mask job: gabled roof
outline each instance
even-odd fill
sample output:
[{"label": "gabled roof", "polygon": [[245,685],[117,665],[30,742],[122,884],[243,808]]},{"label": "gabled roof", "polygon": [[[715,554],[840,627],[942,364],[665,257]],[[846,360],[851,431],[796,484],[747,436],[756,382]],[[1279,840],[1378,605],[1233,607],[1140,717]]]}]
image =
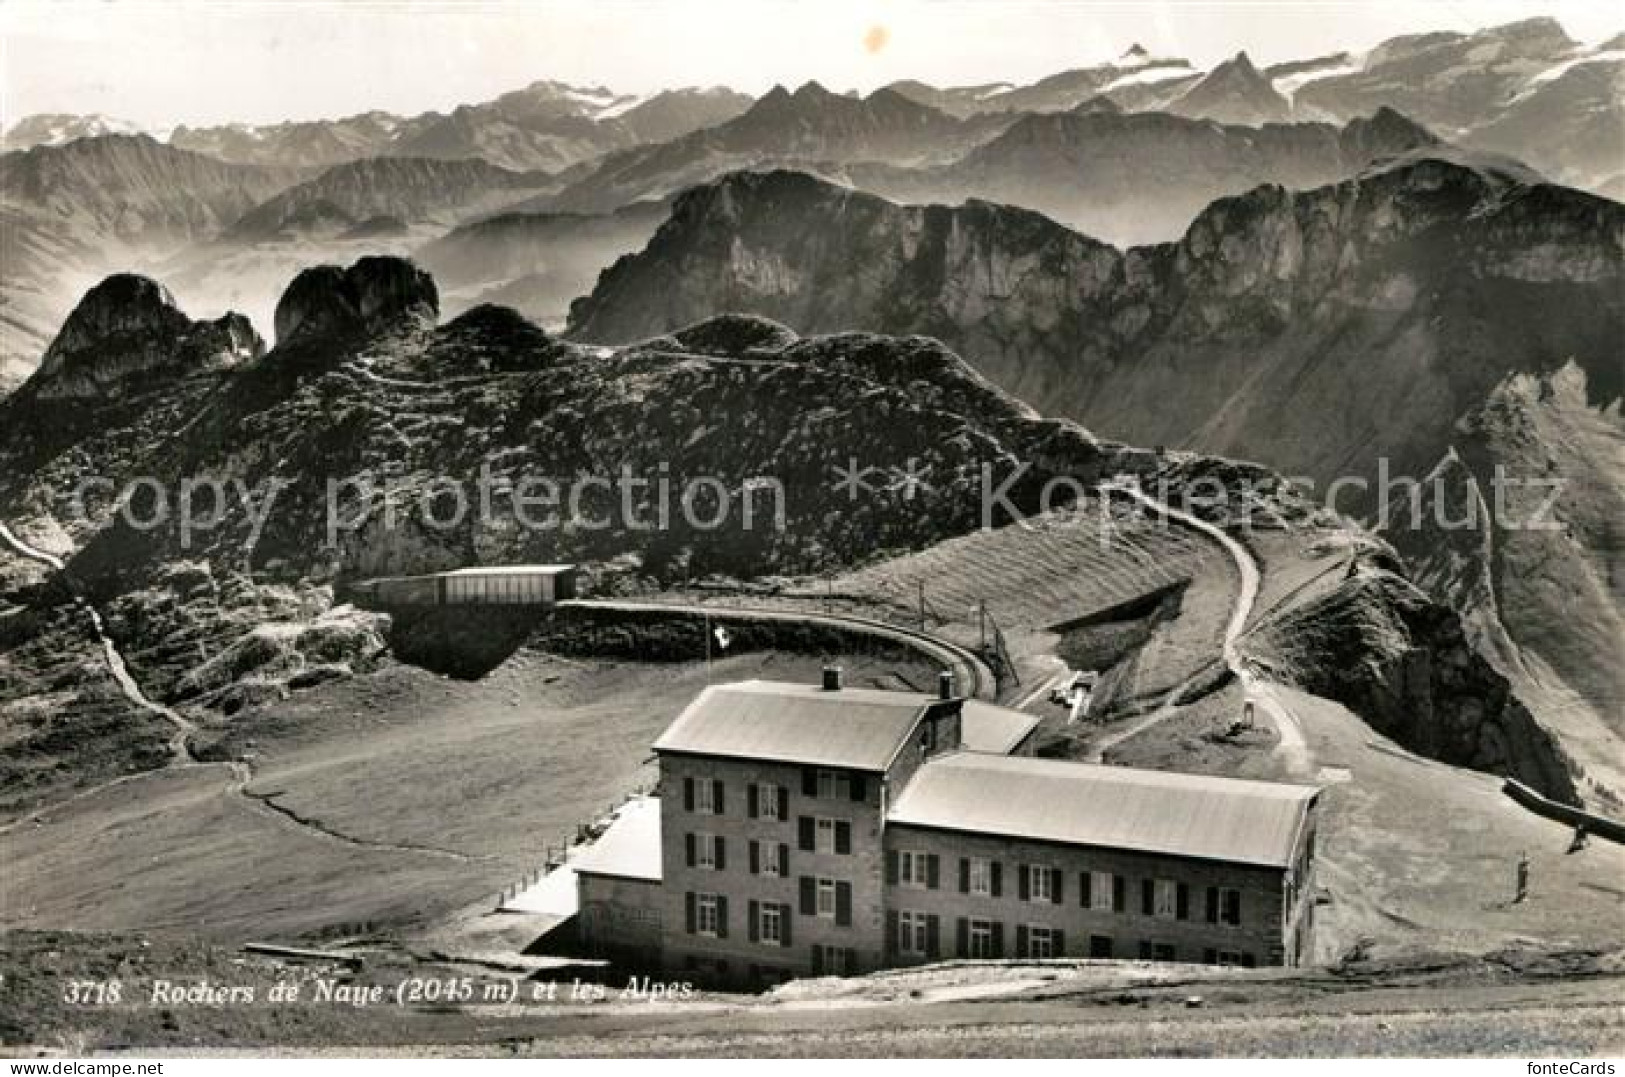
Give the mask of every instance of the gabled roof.
[{"label": "gabled roof", "polygon": [[928,708],[941,702],[936,697],[919,693],[853,688],[826,690],[819,686],[755,680],[707,687],[679,716],[653,744],[656,751],[785,762],[879,772],[886,769]]},{"label": "gabled roof", "polygon": [[602,875],[659,882],[662,878],[660,801],[658,797],[643,796],[630,799],[616,811],[613,821],[594,843],[568,864],[577,874]]},{"label": "gabled roof", "polygon": [[961,738],[964,748],[969,751],[1005,755],[1012,751],[1037,727],[1041,720],[1039,716],[973,699],[966,699],[963,705],[961,727]]},{"label": "gabled roof", "polygon": [[888,814],[888,823],[1276,867],[1290,866],[1302,819],[1319,790],[1313,787],[1052,760],[961,752],[930,761],[916,772]]}]

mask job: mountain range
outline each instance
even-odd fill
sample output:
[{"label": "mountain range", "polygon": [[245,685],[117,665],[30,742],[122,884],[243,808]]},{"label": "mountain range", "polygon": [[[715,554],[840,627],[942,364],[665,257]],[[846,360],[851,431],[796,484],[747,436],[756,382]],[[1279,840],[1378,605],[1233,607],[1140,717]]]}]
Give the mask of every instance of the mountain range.
[{"label": "mountain range", "polygon": [[[1593,660],[1625,635],[1625,602],[1616,527],[1600,523],[1625,501],[1617,453],[1625,379],[1617,341],[1625,338],[1625,205],[1545,182],[1529,171],[1442,147],[1424,147],[1331,185],[1296,192],[1270,185],[1212,203],[1176,242],[1118,250],[1028,211],[976,201],[960,206],[901,206],[797,173],[740,174],[686,193],[644,252],[616,263],[571,311],[571,337],[602,345],[656,336],[718,309],[759,314],[808,333],[855,325],[942,338],[997,384],[1041,409],[1134,444],[1180,446],[1265,462],[1326,491],[1341,480],[1339,508],[1372,519],[1384,476],[1424,479],[1460,446],[1488,500],[1497,463],[1514,476],[1567,480],[1554,508],[1562,538],[1509,525],[1481,532],[1477,571],[1488,584],[1472,613],[1526,654],[1549,670],[1543,686],[1566,699],[1562,719],[1583,730],[1621,732],[1613,702],[1625,688],[1618,665]],[[1547,557],[1560,547],[1571,576],[1564,588],[1512,567],[1536,540]],[[1395,541],[1401,548],[1430,549],[1428,516]],[[1441,590],[1471,605],[1441,570]]]}]

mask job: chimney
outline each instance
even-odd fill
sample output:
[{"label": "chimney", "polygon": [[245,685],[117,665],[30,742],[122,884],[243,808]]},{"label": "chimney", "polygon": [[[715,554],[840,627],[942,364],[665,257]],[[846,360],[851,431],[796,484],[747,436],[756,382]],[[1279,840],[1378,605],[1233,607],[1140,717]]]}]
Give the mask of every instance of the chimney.
[{"label": "chimney", "polygon": [[822,686],[824,691],[839,691],[842,687],[842,670],[840,666],[826,665],[823,669],[823,675]]},{"label": "chimney", "polygon": [[944,670],[939,673],[939,699],[948,700],[955,698],[955,679],[952,671]]}]

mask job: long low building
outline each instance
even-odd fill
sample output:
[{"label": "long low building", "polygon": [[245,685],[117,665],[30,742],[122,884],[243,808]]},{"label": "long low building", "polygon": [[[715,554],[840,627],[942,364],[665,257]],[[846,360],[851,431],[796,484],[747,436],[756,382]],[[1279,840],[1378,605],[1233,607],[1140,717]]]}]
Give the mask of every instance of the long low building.
[{"label": "long low building", "polygon": [[[639,865],[637,879],[589,870],[580,874],[583,942],[591,952],[709,982],[757,986],[805,975],[848,974],[948,959],[1093,957],[1249,965],[1301,963],[1311,951],[1317,788],[1031,758],[1035,717],[957,696],[947,674],[936,695],[844,688],[832,669],[821,686],[758,681],[707,687],[654,743],[661,770],[658,828],[644,822],[638,856],[623,842],[614,860]],[[628,923],[646,925],[637,943],[629,945]]]},{"label": "long low building", "polygon": [[515,564],[473,567],[428,574],[374,578],[355,585],[355,589],[386,605],[405,606],[428,605],[496,605],[549,606],[559,601],[576,597],[578,573],[577,566],[565,564]]}]

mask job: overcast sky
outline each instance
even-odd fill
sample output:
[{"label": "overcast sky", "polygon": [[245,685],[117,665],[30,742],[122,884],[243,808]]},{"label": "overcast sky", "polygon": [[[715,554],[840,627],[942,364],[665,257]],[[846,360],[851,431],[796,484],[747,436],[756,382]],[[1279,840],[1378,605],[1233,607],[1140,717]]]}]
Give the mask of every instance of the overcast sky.
[{"label": "overcast sky", "polygon": [[1616,4],[1586,0],[1462,0],[1455,2],[1101,2],[1017,0],[502,0],[345,0],[258,2],[171,0],[0,0],[0,123],[38,112],[99,112],[153,126],[331,117],[377,108],[408,114],[483,100],[542,78],[640,93],[676,86],[726,84],[752,93],[816,78],[833,90],[870,89],[898,78],[919,78],[939,84],[1033,80],[1046,74],[1113,58],[1133,43],[1206,65],[1244,48],[1261,63],[1366,47],[1396,34],[1438,29],[1466,30],[1541,14],[1559,17],[1572,37],[1595,42],[1625,29]]}]

